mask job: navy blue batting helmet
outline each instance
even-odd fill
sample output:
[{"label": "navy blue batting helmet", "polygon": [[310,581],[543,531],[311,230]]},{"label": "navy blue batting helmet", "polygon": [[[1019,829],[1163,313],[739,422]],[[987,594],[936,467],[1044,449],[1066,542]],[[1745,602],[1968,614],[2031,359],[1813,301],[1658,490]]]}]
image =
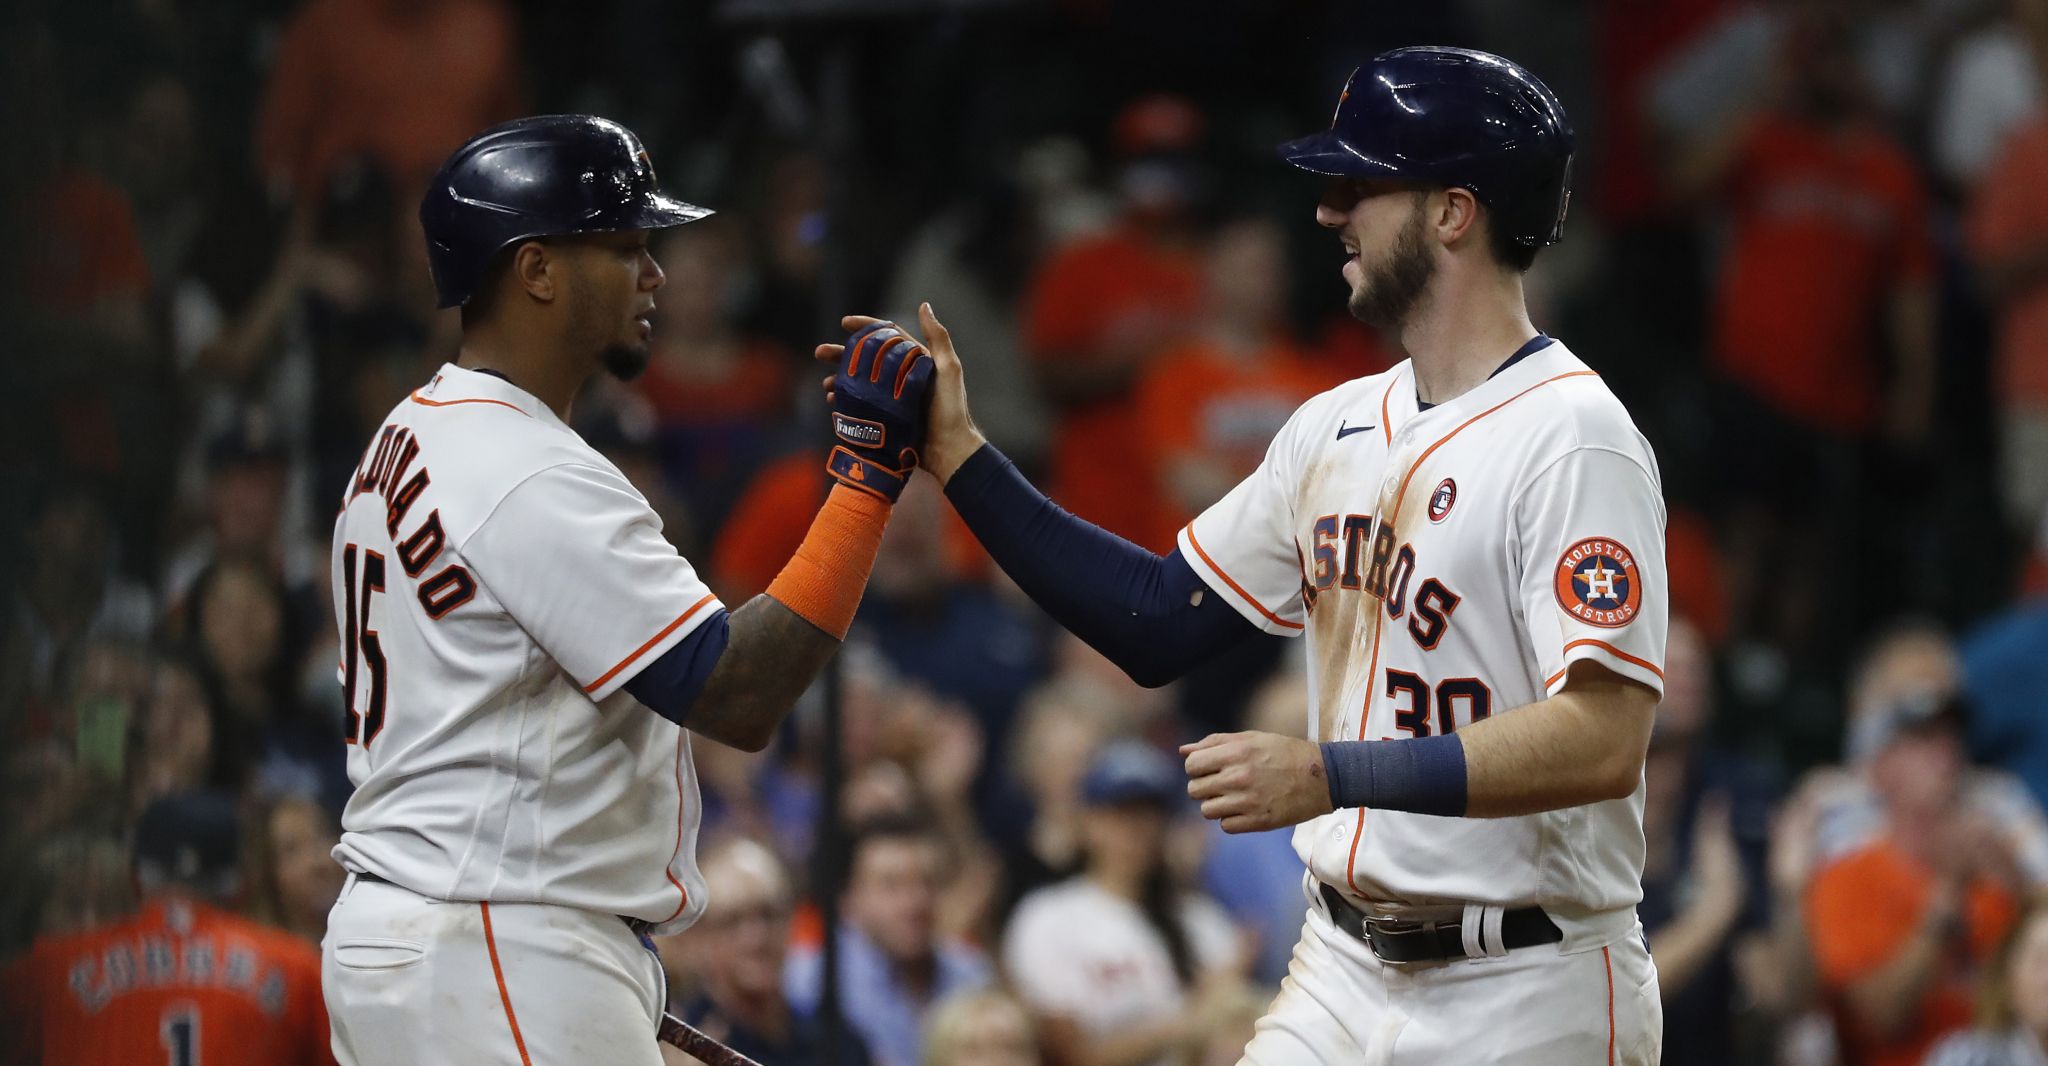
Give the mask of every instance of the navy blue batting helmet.
[{"label": "navy blue batting helmet", "polygon": [[517,120],[484,130],[454,152],[435,175],[419,208],[440,308],[465,304],[473,295],[493,257],[506,248],[537,237],[673,227],[705,217],[713,212],[660,193],[650,158],[636,136],[618,123],[591,115],[548,115]]},{"label": "navy blue batting helmet", "polygon": [[1313,173],[1354,178],[1413,180],[1467,189],[1496,216],[1494,224],[1521,245],[1536,247],[1559,242],[1568,204],[1573,135],[1562,105],[1546,85],[1519,65],[1493,54],[1466,49],[1430,46],[1401,48],[1382,53],[1352,73],[1341,95],[1329,129],[1279,145],[1279,154],[1291,164]]}]

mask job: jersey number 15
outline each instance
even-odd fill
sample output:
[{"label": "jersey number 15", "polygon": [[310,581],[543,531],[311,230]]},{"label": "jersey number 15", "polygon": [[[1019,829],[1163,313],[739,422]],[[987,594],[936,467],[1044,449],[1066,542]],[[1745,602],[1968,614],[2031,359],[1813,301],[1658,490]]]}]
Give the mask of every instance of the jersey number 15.
[{"label": "jersey number 15", "polygon": [[[368,745],[383,730],[387,691],[387,664],[378,632],[369,626],[372,597],[386,590],[386,564],[384,555],[370,548],[361,550],[360,587],[358,591],[358,545],[351,543],[344,547],[342,566],[344,591],[343,680],[346,719],[344,723],[346,743]],[[363,712],[356,709],[358,678],[363,671],[368,673],[368,692]]]}]

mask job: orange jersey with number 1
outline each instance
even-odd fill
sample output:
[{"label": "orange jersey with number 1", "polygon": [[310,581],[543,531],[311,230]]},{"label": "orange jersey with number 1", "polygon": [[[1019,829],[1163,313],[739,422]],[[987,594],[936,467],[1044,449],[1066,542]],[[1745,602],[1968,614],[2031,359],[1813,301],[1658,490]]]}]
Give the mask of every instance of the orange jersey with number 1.
[{"label": "orange jersey with number 1", "polygon": [[291,1066],[333,1063],[327,1016],[321,993],[318,950],[283,933],[222,910],[183,902],[155,903],[115,926],[40,940],[27,955],[9,967],[0,991],[26,1030],[10,1052],[49,1066],[104,1066],[111,1063],[177,1066]]}]

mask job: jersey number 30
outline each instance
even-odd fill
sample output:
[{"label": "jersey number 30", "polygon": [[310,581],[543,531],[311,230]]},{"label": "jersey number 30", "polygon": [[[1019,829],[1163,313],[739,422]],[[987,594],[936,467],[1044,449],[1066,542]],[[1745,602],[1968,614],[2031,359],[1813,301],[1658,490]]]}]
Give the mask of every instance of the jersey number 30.
[{"label": "jersey number 30", "polygon": [[[347,743],[369,745],[382,730],[385,719],[387,688],[387,664],[378,632],[369,626],[372,595],[386,591],[386,563],[382,553],[364,548],[360,553],[360,592],[358,586],[358,544],[346,544],[342,560],[344,603],[343,685],[345,693],[345,734]],[[363,711],[356,710],[358,681],[362,672],[368,673],[368,692]]]}]

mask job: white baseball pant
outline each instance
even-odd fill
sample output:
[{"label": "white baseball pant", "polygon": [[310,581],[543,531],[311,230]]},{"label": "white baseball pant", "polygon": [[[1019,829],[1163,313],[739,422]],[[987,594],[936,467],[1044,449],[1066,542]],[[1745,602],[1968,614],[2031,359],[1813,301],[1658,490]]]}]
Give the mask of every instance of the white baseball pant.
[{"label": "white baseball pant", "polygon": [[1604,947],[1562,954],[1554,943],[1516,949],[1502,956],[1399,965],[1380,962],[1365,943],[1337,928],[1314,898],[1282,987],[1259,1022],[1238,1066],[1393,1066],[1500,1063],[1522,1066],[1652,1066],[1660,1060],[1663,1022],[1657,974],[1640,929]]},{"label": "white baseball pant", "polygon": [[429,899],[397,886],[350,877],[331,912],[323,945],[322,981],[331,1020],[333,1050],[341,1066],[394,1066],[463,1063],[551,1066],[596,1063],[661,1066],[656,1034],[667,991],[659,960],[617,916],[546,904],[452,902]]}]

